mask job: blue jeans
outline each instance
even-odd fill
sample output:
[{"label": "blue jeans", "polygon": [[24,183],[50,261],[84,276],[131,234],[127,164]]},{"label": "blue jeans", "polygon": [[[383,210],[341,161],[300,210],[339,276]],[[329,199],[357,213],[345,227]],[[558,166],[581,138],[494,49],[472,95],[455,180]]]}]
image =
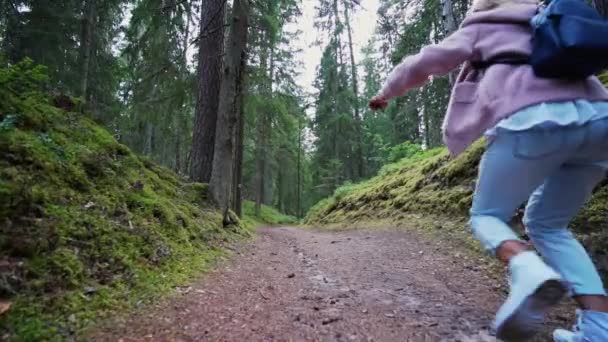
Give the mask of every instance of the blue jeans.
[{"label": "blue jeans", "polygon": [[500,131],[490,144],[480,163],[479,177],[471,211],[470,227],[487,250],[494,251],[506,240],[520,240],[507,224],[517,209],[524,201],[528,200],[524,221],[528,234],[537,249],[549,264],[570,284],[573,295],[606,295],[599,275],[586,251],[569,230],[568,224],[590,197],[595,186],[605,177],[608,164],[608,119],[600,119],[581,126],[574,125],[550,128],[534,128],[522,131]]}]

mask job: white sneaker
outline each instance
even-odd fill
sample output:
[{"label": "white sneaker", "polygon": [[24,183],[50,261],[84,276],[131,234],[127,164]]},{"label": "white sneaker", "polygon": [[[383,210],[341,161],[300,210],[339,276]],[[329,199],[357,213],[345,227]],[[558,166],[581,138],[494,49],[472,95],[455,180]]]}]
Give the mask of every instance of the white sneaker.
[{"label": "white sneaker", "polygon": [[580,333],[576,333],[568,330],[562,329],[556,329],[553,334],[553,341],[556,342],[579,342],[584,341],[581,334]]},{"label": "white sneaker", "polygon": [[601,342],[608,341],[608,315],[607,313],[584,310],[577,310],[577,322],[571,331],[560,329],[555,330],[553,334],[554,342]]},{"label": "white sneaker", "polygon": [[571,331],[563,329],[556,329],[553,334],[553,338],[554,342],[579,342],[584,341],[582,333],[580,329],[582,314],[581,310],[577,309],[576,312],[576,323],[573,327]]},{"label": "white sneaker", "polygon": [[496,315],[494,326],[498,338],[507,341],[523,341],[535,335],[541,328],[544,321],[545,312],[560,301],[567,292],[565,285],[561,279],[560,275],[544,263],[535,252],[523,252],[512,258],[509,265],[511,277],[511,290],[509,296]]}]

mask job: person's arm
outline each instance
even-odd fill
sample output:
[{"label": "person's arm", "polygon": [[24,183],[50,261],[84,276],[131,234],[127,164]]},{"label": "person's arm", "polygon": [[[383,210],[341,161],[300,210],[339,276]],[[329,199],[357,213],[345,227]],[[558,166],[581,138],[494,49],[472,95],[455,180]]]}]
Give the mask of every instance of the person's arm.
[{"label": "person's arm", "polygon": [[391,98],[402,95],[408,90],[425,84],[431,75],[442,75],[446,74],[473,57],[474,49],[474,45],[477,39],[477,29],[473,26],[468,26],[458,30],[441,42],[435,45],[431,45],[424,48],[416,55],[406,57],[389,75],[384,85],[376,97],[370,102],[370,106],[374,107],[374,100],[376,100],[376,107],[383,101],[385,102]]}]

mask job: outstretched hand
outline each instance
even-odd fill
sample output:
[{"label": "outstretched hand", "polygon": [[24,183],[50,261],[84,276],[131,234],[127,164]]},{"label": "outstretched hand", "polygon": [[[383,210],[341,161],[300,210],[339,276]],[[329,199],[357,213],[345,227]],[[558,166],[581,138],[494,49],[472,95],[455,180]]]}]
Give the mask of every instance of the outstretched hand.
[{"label": "outstretched hand", "polygon": [[376,96],[369,101],[369,108],[373,110],[380,110],[386,108],[388,105],[388,101],[382,97]]}]

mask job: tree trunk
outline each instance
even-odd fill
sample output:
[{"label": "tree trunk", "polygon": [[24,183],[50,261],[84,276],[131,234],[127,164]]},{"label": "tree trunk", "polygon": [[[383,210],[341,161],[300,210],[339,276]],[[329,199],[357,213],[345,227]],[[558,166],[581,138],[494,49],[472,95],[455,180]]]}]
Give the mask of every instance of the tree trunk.
[{"label": "tree trunk", "polygon": [[190,28],[192,20],[192,0],[188,0],[187,2],[186,0],[187,6],[187,18],[183,43],[182,62],[185,65],[189,64],[188,63],[188,58],[187,60],[188,51],[190,44],[189,40],[190,38]]},{"label": "tree trunk", "polygon": [[333,8],[334,12],[334,17],[335,33],[334,31],[336,41],[337,55],[336,65],[341,67],[344,65],[343,60],[342,46],[340,37],[342,32],[341,28],[341,24],[339,16],[339,7],[338,0],[334,0]]},{"label": "tree trunk", "polygon": [[429,114],[427,110],[423,110],[422,113],[424,125],[424,144],[426,148],[430,148],[431,146],[431,137],[430,139],[431,132],[429,116]]},{"label": "tree trunk", "polygon": [[[274,196],[273,189],[273,169],[271,163],[272,158],[264,158],[265,165],[264,170],[265,171],[264,192],[262,204],[272,205]],[[274,155],[273,147],[271,146],[272,140],[272,124],[273,112],[267,108],[264,123],[264,140],[265,144],[264,146],[266,155]],[[275,69],[275,57],[274,44],[270,48],[269,81],[267,85],[267,94],[268,98],[273,98],[273,92]]]},{"label": "tree trunk", "polygon": [[237,120],[236,145],[234,170],[235,174],[233,188],[233,199],[234,203],[233,208],[238,217],[242,218],[243,186],[242,182],[243,176],[244,135],[244,126],[245,122],[244,115],[244,95],[243,91],[245,86],[245,78],[246,53],[243,53],[241,57],[241,63],[240,80],[238,81],[237,100],[236,98]]},{"label": "tree trunk", "polygon": [[[283,173],[283,169],[279,167],[278,172],[276,186],[277,184],[277,194],[278,192],[277,201],[277,209],[281,212],[285,212],[283,198],[284,194],[283,193],[284,189],[283,188],[283,177],[284,177]],[[279,163],[285,162],[283,156],[279,156]]]},{"label": "tree trunk", "polygon": [[2,1],[0,4],[0,22],[4,23],[4,30],[0,33],[2,33],[1,49],[6,56],[7,57],[2,66],[7,66],[11,62],[15,62],[14,53],[14,43],[11,38],[16,38],[14,32],[14,27],[19,18],[19,12],[15,10],[13,4],[9,1]]},{"label": "tree trunk", "polygon": [[[339,66],[341,66],[341,43],[338,30],[340,23],[338,9],[338,0],[333,0],[334,32],[334,56],[335,70],[333,70],[334,74],[334,81],[331,86],[332,90],[333,99],[332,104],[332,114],[335,119],[339,115],[338,110],[338,93],[340,73],[339,70]],[[332,157],[335,158],[339,158],[340,154],[338,150],[338,139],[334,139],[332,146],[333,150]],[[334,137],[338,137],[338,125],[333,124]]]},{"label": "tree trunk", "polygon": [[80,94],[79,94],[86,102],[87,98],[87,95],[91,55],[93,36],[93,32],[95,28],[96,18],[96,0],[86,0],[84,10],[81,26],[82,26],[81,37],[80,58],[81,70]]},{"label": "tree trunk", "polygon": [[186,158],[184,168],[185,172],[190,169],[191,161],[191,156],[192,152],[191,149],[187,151]]},{"label": "tree trunk", "polygon": [[593,0],[593,5],[604,18],[608,19],[608,0]]},{"label": "tree trunk", "polygon": [[298,117],[298,142],[297,165],[297,218],[302,218],[301,207],[302,209],[301,202],[301,162],[302,140],[302,119]]},{"label": "tree trunk", "polygon": [[201,12],[199,43],[198,69],[197,82],[198,87],[195,111],[195,119],[193,131],[193,135],[190,176],[192,180],[200,182],[209,182],[211,177],[213,164],[216,139],[216,128],[218,120],[218,111],[222,79],[222,56],[224,40],[224,24],[226,0],[206,0],[203,4]]},{"label": "tree trunk", "polygon": [[228,219],[228,209],[231,208],[230,201],[232,192],[234,160],[234,142],[236,121],[235,98],[238,83],[241,78],[241,59],[247,44],[249,0],[234,0],[232,16],[230,20],[231,26],[224,63],[224,77],[221,85],[214,158],[210,185],[211,193],[224,214],[224,224],[232,223]]},{"label": "tree trunk", "polygon": [[182,136],[180,121],[180,119],[176,114],[175,140],[175,163],[174,170],[178,175],[181,171],[181,165],[182,161],[181,150],[181,134]]},{"label": "tree trunk", "polygon": [[[267,130],[266,132],[268,116],[267,109],[264,107],[256,121],[256,157],[255,182],[255,213],[258,217],[261,212],[261,206],[265,201],[266,185],[265,181],[266,177],[267,136]],[[263,85],[263,91],[269,99],[272,95],[272,72],[273,62],[269,45],[269,43],[264,45],[261,51],[260,62],[260,69],[268,75],[268,79]],[[270,57],[270,63],[267,62]],[[265,36],[265,41],[267,40]]]},{"label": "tree trunk", "polygon": [[[274,185],[273,181],[274,177],[274,170],[272,166],[272,160],[275,158],[265,158],[266,165],[264,169],[265,169],[265,186],[264,191],[263,204],[268,205],[273,205],[274,193]],[[266,135],[267,133],[266,140],[267,144],[266,146],[266,150],[269,155],[273,156],[276,154],[271,145],[271,138],[268,133],[272,131],[268,124],[271,120],[267,120],[267,125],[265,129]]]},{"label": "tree trunk", "polygon": [[[175,132],[176,136],[175,155],[175,172],[179,174],[184,170],[188,171],[187,164],[185,169],[183,169],[182,140],[182,136],[184,133],[182,130],[182,117],[179,115],[175,115]],[[190,44],[190,29],[192,21],[192,0],[187,0],[187,19],[185,29],[185,33],[183,41],[182,60],[183,65],[187,65],[188,61],[187,57]]]},{"label": "tree trunk", "polygon": [[154,128],[151,122],[147,121],[144,125],[144,139],[143,154],[147,156],[151,156],[152,152],[153,144],[153,138]]},{"label": "tree trunk", "polygon": [[266,124],[266,113],[264,111],[257,121],[256,125],[257,137],[256,145],[257,150],[256,157],[256,172],[255,179],[256,185],[255,212],[256,216],[259,216],[261,212],[261,206],[264,202],[265,184],[266,148],[266,134],[265,130]]},{"label": "tree trunk", "polygon": [[181,165],[182,161],[181,156],[181,140],[180,136],[176,136],[175,153],[175,165],[174,170],[176,174],[180,174],[181,172]]},{"label": "tree trunk", "polygon": [[[446,37],[453,33],[457,28],[457,27],[454,15],[452,0],[440,0],[442,11],[442,20],[443,24],[444,36]],[[453,71],[453,72],[449,73],[449,78],[450,84],[454,84],[457,73]]]},{"label": "tree trunk", "polygon": [[347,28],[351,67],[351,74],[354,98],[354,113],[355,131],[357,136],[356,141],[356,145],[354,148],[354,155],[356,159],[355,166],[356,164],[356,177],[361,178],[365,177],[365,166],[363,161],[362,120],[360,113],[359,96],[358,89],[357,68],[354,53],[352,35],[352,31],[349,13],[349,7],[353,5],[346,2],[344,5],[344,9],[345,21]]}]

